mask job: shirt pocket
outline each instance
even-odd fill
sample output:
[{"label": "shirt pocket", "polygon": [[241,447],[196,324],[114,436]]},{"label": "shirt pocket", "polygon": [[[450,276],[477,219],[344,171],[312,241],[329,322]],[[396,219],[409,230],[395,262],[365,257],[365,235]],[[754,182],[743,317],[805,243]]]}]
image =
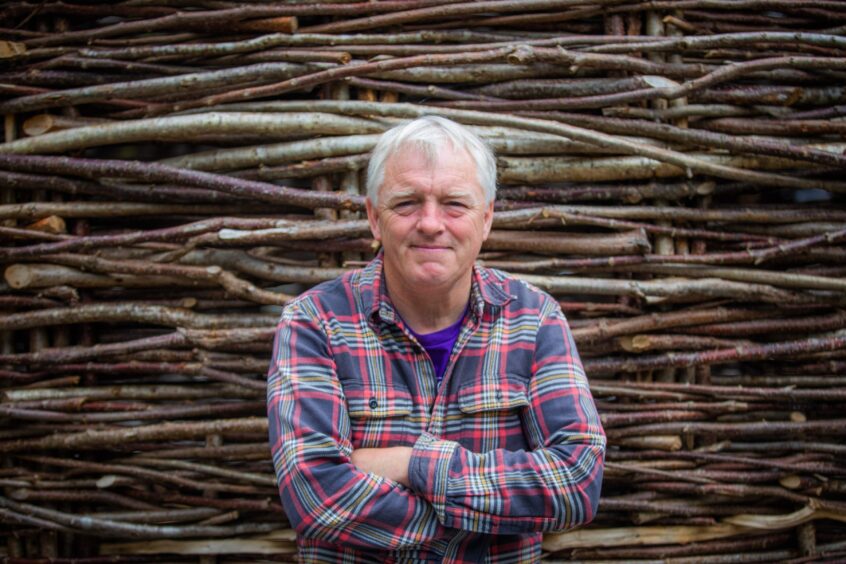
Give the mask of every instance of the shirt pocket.
[{"label": "shirt pocket", "polygon": [[394,446],[408,446],[414,442],[410,437],[412,436],[411,416],[414,411],[414,403],[410,392],[406,389],[398,387],[386,388],[366,388],[356,387],[345,389],[346,402],[351,424],[351,440],[354,448],[382,448]]},{"label": "shirt pocket", "polygon": [[525,382],[502,375],[495,379],[467,384],[460,389],[458,395],[458,407],[461,414],[461,431],[458,440],[464,447],[476,452],[485,452],[500,448],[515,450],[528,448],[523,427],[525,412],[530,406]]}]

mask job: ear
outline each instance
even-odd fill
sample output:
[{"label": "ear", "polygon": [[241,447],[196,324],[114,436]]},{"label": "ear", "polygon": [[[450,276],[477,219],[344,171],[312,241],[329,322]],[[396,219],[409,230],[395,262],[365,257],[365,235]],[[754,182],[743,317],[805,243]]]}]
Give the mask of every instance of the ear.
[{"label": "ear", "polygon": [[369,198],[365,198],[365,202],[366,212],[371,232],[373,236],[377,241],[381,241],[381,234],[378,222],[378,211]]},{"label": "ear", "polygon": [[487,240],[492,227],[492,222],[494,214],[494,203],[492,200],[486,207],[484,213],[484,222],[483,241]]}]

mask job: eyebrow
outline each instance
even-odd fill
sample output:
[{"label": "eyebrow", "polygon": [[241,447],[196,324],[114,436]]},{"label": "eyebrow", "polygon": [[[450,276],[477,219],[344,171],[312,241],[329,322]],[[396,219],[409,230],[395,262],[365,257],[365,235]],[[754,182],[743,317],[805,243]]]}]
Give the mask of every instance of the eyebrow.
[{"label": "eyebrow", "polygon": [[412,189],[401,189],[399,190],[394,190],[385,196],[385,201],[391,201],[396,199],[400,199],[416,195],[416,191]]},{"label": "eyebrow", "polygon": [[474,195],[471,191],[461,190],[456,190],[454,191],[450,191],[445,194],[445,198],[465,198],[474,199]]},{"label": "eyebrow", "polygon": [[[418,195],[417,191],[413,189],[401,189],[393,191],[389,194],[385,196],[385,201],[392,201],[397,199],[401,199],[409,197],[414,197]],[[444,198],[462,198],[473,199],[474,195],[472,191],[459,189],[454,190],[450,190],[443,195]]]}]

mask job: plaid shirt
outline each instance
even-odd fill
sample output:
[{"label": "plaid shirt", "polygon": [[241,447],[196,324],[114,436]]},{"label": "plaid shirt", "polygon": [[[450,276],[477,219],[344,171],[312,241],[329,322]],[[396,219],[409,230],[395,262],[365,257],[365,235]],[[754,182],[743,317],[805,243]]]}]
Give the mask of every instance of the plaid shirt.
[{"label": "plaid shirt", "polygon": [[[302,562],[398,562],[523,563],[540,561],[542,532],[561,530],[589,522],[596,513],[602,476],[605,438],[567,323],[557,303],[548,295],[499,271],[475,267],[470,306],[441,385],[437,386],[432,362],[403,322],[384,291],[381,255],[366,267],[309,290],[284,309],[276,334],[268,388],[270,443],[283,506],[296,532]],[[412,446],[409,489],[386,478],[356,470],[349,458],[356,447]]]}]

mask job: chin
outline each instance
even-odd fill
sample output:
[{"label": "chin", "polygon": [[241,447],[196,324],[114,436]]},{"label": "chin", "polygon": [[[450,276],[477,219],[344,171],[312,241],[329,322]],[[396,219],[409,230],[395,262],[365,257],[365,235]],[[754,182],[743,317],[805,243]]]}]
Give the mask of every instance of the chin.
[{"label": "chin", "polygon": [[433,268],[430,266],[418,266],[416,267],[411,267],[407,272],[406,276],[410,282],[422,286],[440,286],[452,279],[452,274],[444,268]]}]

